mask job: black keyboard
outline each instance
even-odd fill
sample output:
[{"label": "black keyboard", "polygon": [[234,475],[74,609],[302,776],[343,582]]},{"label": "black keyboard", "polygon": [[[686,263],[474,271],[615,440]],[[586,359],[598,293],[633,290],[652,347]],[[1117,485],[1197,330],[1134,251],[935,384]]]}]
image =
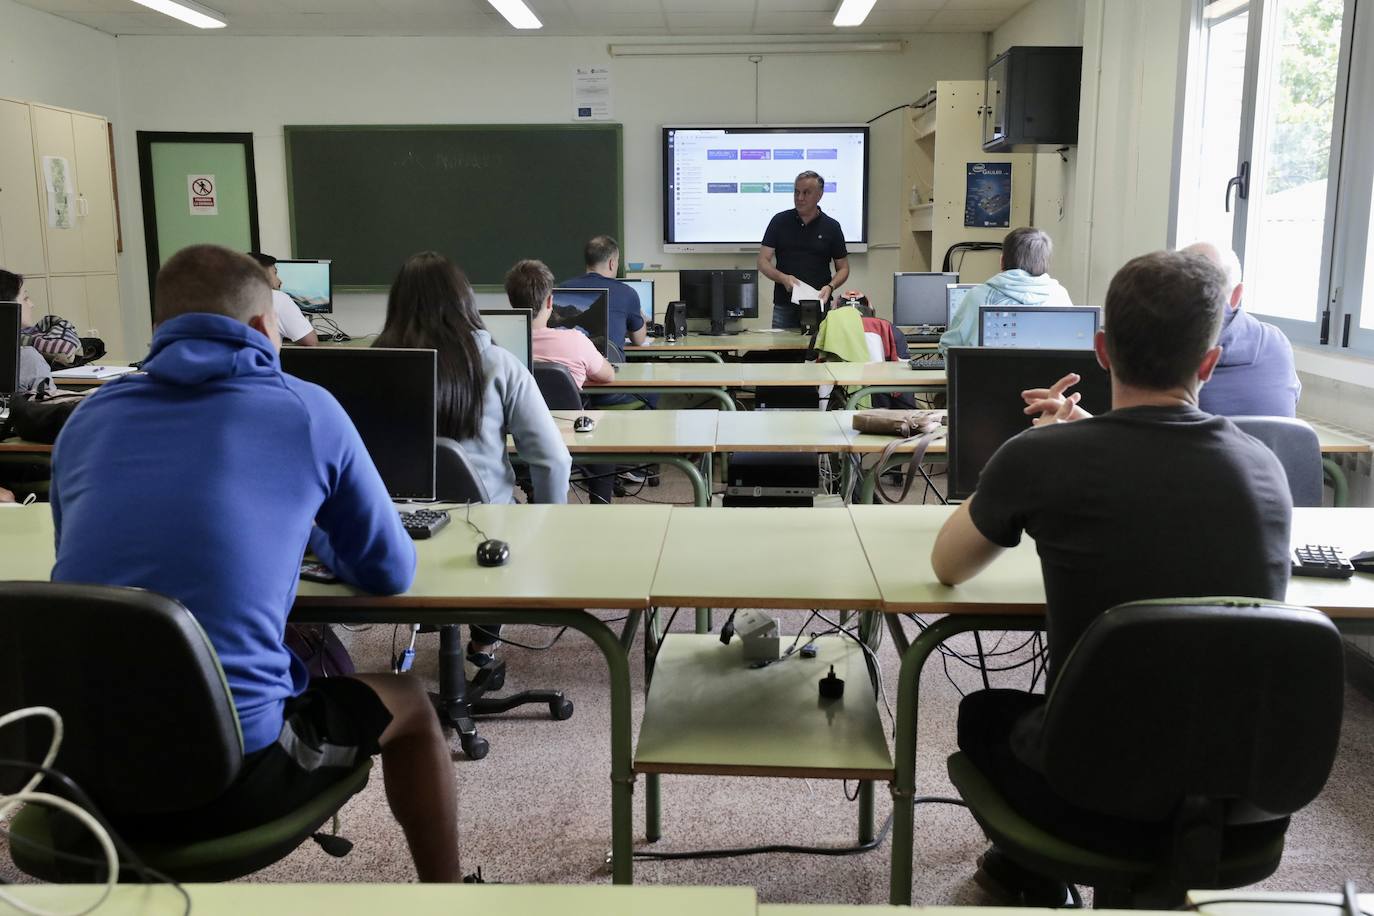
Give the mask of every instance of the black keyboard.
[{"label": "black keyboard", "polygon": [[904,335],[905,339],[909,344],[930,343],[938,343],[942,335],[939,331],[934,333],[909,333]]},{"label": "black keyboard", "polygon": [[400,511],[403,526],[412,539],[428,539],[450,522],[449,512],[445,510],[420,509],[411,511]]},{"label": "black keyboard", "polygon": [[1354,572],[1354,567],[1342,552],[1336,548],[1326,545],[1316,545],[1308,544],[1294,549],[1292,556],[1292,575],[1332,578],[1350,578]]},{"label": "black keyboard", "polygon": [[945,356],[936,352],[926,354],[921,354],[911,357],[909,361],[910,367],[914,370],[935,370],[942,371],[946,369]]}]

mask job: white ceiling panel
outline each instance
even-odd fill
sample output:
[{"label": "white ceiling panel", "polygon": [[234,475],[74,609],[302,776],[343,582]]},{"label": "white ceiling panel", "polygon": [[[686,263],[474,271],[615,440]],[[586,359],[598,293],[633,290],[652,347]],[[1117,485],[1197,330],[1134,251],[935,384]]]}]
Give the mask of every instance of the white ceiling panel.
[{"label": "white ceiling panel", "polygon": [[926,26],[928,31],[992,31],[1009,17],[1009,12],[1002,10],[944,10],[934,13]]},{"label": "white ceiling panel", "polygon": [[[664,10],[669,14],[684,13],[698,14],[709,13],[730,13],[752,15],[754,8],[754,0],[659,0]],[[645,0],[646,5],[652,4],[655,0]]]},{"label": "white ceiling panel", "polygon": [[838,0],[756,0],[756,8],[759,13],[784,11],[789,12],[828,12],[832,17],[839,4]]},{"label": "white ceiling panel", "polygon": [[967,10],[986,11],[1015,12],[1028,5],[1029,0],[948,0],[943,6],[943,12],[958,12]]}]

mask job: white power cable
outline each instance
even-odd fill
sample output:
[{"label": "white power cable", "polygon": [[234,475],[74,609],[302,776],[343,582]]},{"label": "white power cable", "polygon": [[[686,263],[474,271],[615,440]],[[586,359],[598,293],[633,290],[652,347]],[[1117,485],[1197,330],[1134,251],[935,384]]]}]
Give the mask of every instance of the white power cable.
[{"label": "white power cable", "polygon": [[[103,904],[110,894],[118,878],[119,860],[113,841],[108,832],[90,813],[67,799],[47,793],[33,791],[43,778],[43,772],[36,772],[20,792],[13,794],[0,793],[0,820],[4,820],[14,808],[22,804],[45,804],[65,812],[78,820],[95,836],[100,845],[108,867],[107,878],[97,898],[82,909],[66,911],[39,909],[0,888],[0,900],[19,911],[34,916],[82,916]],[[42,764],[45,769],[50,768],[56,759],[63,736],[63,727],[60,715],[50,707],[31,707],[0,715],[0,729],[27,718],[44,717],[52,721],[53,733],[51,744]]]}]

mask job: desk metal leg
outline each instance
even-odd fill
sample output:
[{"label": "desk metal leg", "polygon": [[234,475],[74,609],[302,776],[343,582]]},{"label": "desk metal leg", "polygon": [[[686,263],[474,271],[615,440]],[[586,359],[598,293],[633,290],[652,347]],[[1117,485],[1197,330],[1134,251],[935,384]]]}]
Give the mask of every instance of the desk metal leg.
[{"label": "desk metal leg", "polygon": [[[716,399],[720,404],[720,409],[732,411],[737,409],[735,402],[726,389],[721,387],[694,387],[613,385],[604,387],[605,393],[620,394],[679,394],[707,396]],[[598,393],[603,389],[597,388]]]},{"label": "desk metal leg", "polygon": [[899,392],[924,393],[937,392],[946,390],[945,386],[941,385],[917,384],[902,384],[886,383],[860,387],[847,397],[845,410],[857,410],[857,405],[860,400],[874,393]]},{"label": "desk metal leg", "polygon": [[1335,460],[1323,456],[1322,463],[1326,478],[1331,484],[1333,491],[1333,506],[1338,507],[1346,507],[1349,503],[1349,491],[1348,482],[1343,470]]},{"label": "desk metal leg", "polygon": [[[646,839],[650,842],[657,842],[662,836],[661,819],[662,815],[660,774],[645,774],[645,803]],[[645,692],[647,696],[650,687],[656,655],[663,638],[658,609],[651,607],[645,633],[644,645],[645,677]]]},{"label": "desk metal leg", "polygon": [[716,351],[690,351],[670,352],[659,350],[630,350],[625,353],[628,362],[647,362],[651,361],[668,362],[684,360],[701,360],[718,363],[724,363],[724,358]]},{"label": "desk metal leg", "polygon": [[[710,494],[709,477],[705,477],[692,460],[677,454],[637,453],[577,453],[578,459],[607,465],[620,464],[633,465],[658,464],[671,466],[681,470],[688,479],[692,487],[695,506],[706,507],[710,505]],[[709,476],[709,458],[706,472]]]},{"label": "desk metal leg", "polygon": [[[914,806],[916,775],[916,742],[920,676],[926,660],[948,638],[958,633],[973,630],[1035,630],[1043,628],[1044,617],[961,615],[946,615],[932,624],[919,635],[902,654],[896,705],[896,732],[894,744],[895,777],[891,790],[893,798],[892,850],[889,903],[893,905],[910,905],[914,847]],[[898,648],[906,640],[903,633]]]}]

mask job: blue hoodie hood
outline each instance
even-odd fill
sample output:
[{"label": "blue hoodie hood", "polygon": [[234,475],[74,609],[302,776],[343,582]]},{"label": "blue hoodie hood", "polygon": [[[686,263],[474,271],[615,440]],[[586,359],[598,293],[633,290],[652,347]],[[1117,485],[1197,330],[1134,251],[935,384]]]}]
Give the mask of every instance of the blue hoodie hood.
[{"label": "blue hoodie hood", "polygon": [[247,325],[225,316],[207,313],[187,313],[164,322],[155,331],[149,354],[142,367],[144,372],[157,381],[170,384],[189,386],[226,378],[280,373],[279,357],[268,338]]},{"label": "blue hoodie hood", "polygon": [[[991,288],[985,304],[996,305],[1011,303],[1026,305],[1036,305],[1071,304],[1067,293],[1059,283],[1048,274],[1033,276],[1020,268],[1000,272],[985,282]],[[1049,301],[1062,296],[1063,303]]]}]

